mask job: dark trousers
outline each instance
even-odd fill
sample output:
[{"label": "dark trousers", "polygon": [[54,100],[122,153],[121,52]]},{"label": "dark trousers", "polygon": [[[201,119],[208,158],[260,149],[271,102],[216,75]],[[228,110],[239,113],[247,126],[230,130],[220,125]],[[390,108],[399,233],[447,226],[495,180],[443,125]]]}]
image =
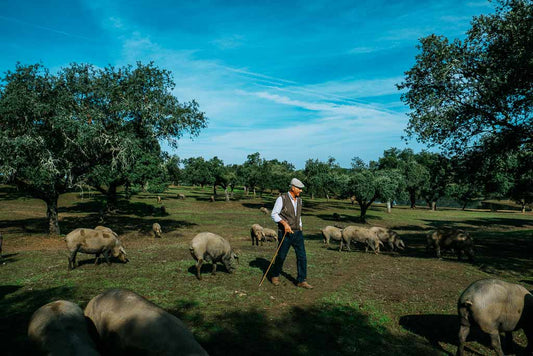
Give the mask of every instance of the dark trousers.
[{"label": "dark trousers", "polygon": [[[297,262],[297,282],[299,283],[305,281],[307,276],[307,261],[303,235],[302,231],[296,231],[292,234],[287,233],[276,257],[276,259],[272,269],[272,277],[278,277],[282,270],[283,264],[287,256],[289,250],[292,245],[296,254]],[[284,233],[284,232],[278,230],[278,240],[280,244]]]}]

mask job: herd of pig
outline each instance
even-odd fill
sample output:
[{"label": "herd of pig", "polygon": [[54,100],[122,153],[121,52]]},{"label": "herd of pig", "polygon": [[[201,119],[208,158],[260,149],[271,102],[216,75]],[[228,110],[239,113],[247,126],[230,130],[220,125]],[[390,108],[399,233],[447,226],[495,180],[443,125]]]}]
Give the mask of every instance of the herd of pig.
[{"label": "herd of pig", "polygon": [[[376,254],[380,252],[380,246],[386,246],[392,251],[405,249],[405,244],[396,232],[390,229],[376,226],[371,227],[349,226],[343,228],[335,226],[327,226],[321,230],[325,246],[329,246],[329,242],[334,240],[340,242],[339,251],[341,251],[345,245],[349,252],[351,243],[359,243],[364,246],[366,252],[370,249]],[[437,257],[441,259],[441,252],[449,250],[457,253],[459,260],[465,253],[469,260],[473,262],[474,254],[474,244],[473,240],[468,233],[461,229],[447,228],[442,228],[427,233],[427,240],[426,249],[428,253],[433,249]]]},{"label": "herd of pig", "polygon": [[[84,355],[148,354],[153,355],[207,355],[206,351],[202,348],[179,319],[131,291],[120,289],[111,289],[93,298],[83,312],[75,303],[61,300],[44,305],[33,314],[28,329],[28,337],[44,354],[55,355],[71,354]],[[491,336],[491,345],[498,355],[503,355],[500,339],[500,332],[506,332],[509,339],[512,330],[523,328],[528,340],[533,340],[533,295],[520,285],[494,279],[485,279],[472,283],[462,294],[457,303],[460,322],[458,355],[463,355],[465,342],[472,324]],[[65,238],[69,252],[69,269],[75,268],[77,252],[95,254],[95,264],[101,254],[109,264],[111,256],[127,263],[126,253],[116,233],[107,227],[98,226],[93,229],[77,229],[68,234]],[[404,250],[405,244],[395,231],[386,228],[350,226],[344,227],[328,226],[321,230],[325,246],[329,246],[330,241],[340,241],[339,252],[345,246],[349,251],[351,243],[358,243],[378,254],[382,245],[391,250]],[[190,245],[190,252],[196,263],[196,277],[201,280],[201,268],[204,262],[211,262],[214,275],[218,261],[231,273],[236,269],[237,254],[224,237],[208,232],[196,234]],[[473,239],[463,230],[449,228],[432,231],[427,236],[427,250],[433,249],[440,259],[442,251],[453,250],[460,258],[464,254],[473,259]],[[277,232],[254,223],[250,230],[253,245],[267,240],[277,241]],[[161,237],[161,227],[157,223],[153,225],[153,237]],[[531,354],[533,350],[531,341],[525,353]]]}]

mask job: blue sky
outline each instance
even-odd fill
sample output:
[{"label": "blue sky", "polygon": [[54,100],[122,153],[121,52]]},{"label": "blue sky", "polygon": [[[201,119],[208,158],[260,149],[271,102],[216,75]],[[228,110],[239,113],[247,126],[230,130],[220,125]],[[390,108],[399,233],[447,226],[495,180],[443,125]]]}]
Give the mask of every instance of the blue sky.
[{"label": "blue sky", "polygon": [[356,156],[366,161],[379,159],[385,149],[410,147],[417,152],[424,148],[413,140],[407,144],[401,139],[408,120],[396,86],[414,63],[418,39],[433,33],[452,38],[463,38],[473,16],[493,12],[493,5],[487,1],[432,0],[428,1],[343,1],[214,1],[206,0],[188,1],[82,0],[0,1],[0,40],[3,52],[0,58],[0,73],[14,69],[17,61],[23,64],[41,63],[53,71],[74,62],[105,66],[109,64],[117,66],[151,61],[172,72],[176,83],[175,94],[182,102],[196,99],[209,119],[209,127],[192,140],[187,137],[180,140],[177,154],[183,158],[201,156],[207,159],[218,155],[226,164],[244,162],[248,154],[259,152],[263,158],[285,160],[302,169],[308,158],[326,160],[333,156],[343,167],[349,167],[351,159]]}]

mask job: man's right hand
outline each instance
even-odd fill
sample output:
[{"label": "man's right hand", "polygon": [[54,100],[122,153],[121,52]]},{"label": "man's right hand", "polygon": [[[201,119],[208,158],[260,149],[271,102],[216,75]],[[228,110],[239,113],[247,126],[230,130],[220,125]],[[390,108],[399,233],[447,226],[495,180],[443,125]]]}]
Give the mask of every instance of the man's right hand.
[{"label": "man's right hand", "polygon": [[292,234],[293,232],[293,231],[290,226],[286,221],[282,220],[281,219],[281,224],[282,224],[286,233],[288,233]]}]

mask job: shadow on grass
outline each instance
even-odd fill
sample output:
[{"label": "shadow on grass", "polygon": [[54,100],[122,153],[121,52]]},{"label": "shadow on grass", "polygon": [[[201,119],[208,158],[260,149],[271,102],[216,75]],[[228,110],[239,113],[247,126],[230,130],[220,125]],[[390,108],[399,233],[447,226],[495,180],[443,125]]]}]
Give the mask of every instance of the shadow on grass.
[{"label": "shadow on grass", "polygon": [[3,340],[2,345],[2,355],[7,356],[30,355],[36,354],[27,340],[27,328],[33,312],[42,306],[50,302],[61,299],[71,300],[74,294],[72,288],[66,287],[58,287],[41,290],[27,291],[19,291],[20,286],[1,286],[0,293],[4,295],[0,302],[0,310],[3,310],[0,314],[0,340]]},{"label": "shadow on grass", "polygon": [[17,261],[19,259],[14,257],[18,255],[18,253],[11,253],[9,254],[2,254],[0,257],[0,263],[12,263]]},{"label": "shadow on grass", "polygon": [[321,303],[307,307],[294,307],[276,318],[269,317],[265,311],[257,308],[221,314],[207,320],[194,306],[183,312],[178,305],[173,313],[195,328],[198,340],[211,356],[240,354],[261,356],[282,355],[302,356],[315,355],[435,355],[439,353],[428,345],[414,340],[413,336],[394,336],[385,329],[376,325],[367,316],[352,306]]},{"label": "shadow on grass", "polygon": [[[207,275],[211,275],[212,270],[213,268],[213,264],[205,261],[201,268],[200,273],[201,276]],[[218,262],[216,270],[216,273],[223,273],[230,274],[230,273],[224,265]],[[194,264],[186,270],[192,275],[196,276],[197,270],[195,264]]]},{"label": "shadow on grass", "polygon": [[399,323],[404,329],[421,336],[428,340],[431,345],[436,348],[449,355],[453,355],[442,348],[441,343],[452,344],[458,346],[459,317],[456,315],[447,315],[429,314],[427,315],[407,315],[400,318]]},{"label": "shadow on grass", "polygon": [[261,203],[241,203],[242,206],[248,208],[258,210],[258,212],[261,207],[265,207],[269,209],[270,212],[271,208],[272,210],[273,204]]},{"label": "shadow on grass", "polygon": [[25,192],[20,190],[15,186],[4,185],[0,185],[0,199],[3,200],[16,200],[22,198],[27,198],[32,199],[31,195]]},{"label": "shadow on grass", "polygon": [[[511,274],[519,274],[528,275],[533,268],[533,258],[531,254],[533,250],[533,238],[530,231],[518,230],[516,231],[497,231],[493,232],[475,231],[471,231],[470,234],[474,240],[474,247],[475,253],[473,265],[483,271],[494,275],[494,277],[505,276]],[[431,259],[436,259],[435,251],[430,249],[429,254],[426,250],[426,233],[414,233],[410,234],[400,234],[400,236],[407,246],[406,248],[394,257],[409,257]],[[462,263],[470,263],[465,259],[459,260],[456,254],[452,251],[442,251],[442,259]]]},{"label": "shadow on grass", "polygon": [[444,220],[440,221],[423,219],[422,221],[429,226],[429,229],[435,229],[443,227],[457,227],[462,228],[468,231],[473,231],[477,228],[484,228],[488,227],[495,228],[519,228],[532,227],[533,225],[531,218],[523,217],[518,218],[513,216],[508,218],[494,217],[467,219],[456,221],[450,221]]},{"label": "shadow on grass", "polygon": [[[250,262],[249,265],[250,267],[257,268],[261,269],[262,273],[262,275],[264,275],[270,263],[271,262],[263,258],[256,258],[256,259]],[[280,274],[290,282],[294,284],[298,283],[297,282],[296,278],[289,273],[285,272],[287,271],[283,271]],[[270,281],[271,277],[271,275],[272,267],[271,267],[268,275],[266,276],[265,281]]]},{"label": "shadow on grass", "polygon": [[[164,231],[170,231],[185,227],[195,226],[197,224],[186,221],[165,218],[163,221],[160,217],[154,216],[149,218],[135,217],[113,214],[107,215],[103,222],[100,218],[98,214],[89,214],[82,217],[64,217],[59,223],[62,234],[67,234],[73,230],[80,227],[93,228],[99,225],[103,225],[113,229],[118,235],[131,231],[138,231],[147,234],[151,232],[153,223],[158,222],[163,226]],[[0,230],[5,230],[9,229],[12,233],[23,233],[46,234],[48,231],[48,225],[47,218],[35,218],[9,221],[5,220],[0,222]]]},{"label": "shadow on grass", "polygon": [[[449,355],[453,355],[442,348],[441,343],[446,343],[458,346],[459,317],[456,315],[447,315],[429,314],[427,315],[408,315],[400,318],[400,325],[409,331],[419,335],[427,339],[431,345]],[[475,355],[484,355],[486,351],[476,350],[472,349],[470,343],[476,342],[484,346],[487,350],[491,350],[491,343],[489,335],[483,332],[476,326],[472,326],[465,345],[465,350]],[[512,345],[507,345],[503,337],[502,344],[504,351],[515,351],[517,355],[523,354],[525,348],[515,343]]]}]

